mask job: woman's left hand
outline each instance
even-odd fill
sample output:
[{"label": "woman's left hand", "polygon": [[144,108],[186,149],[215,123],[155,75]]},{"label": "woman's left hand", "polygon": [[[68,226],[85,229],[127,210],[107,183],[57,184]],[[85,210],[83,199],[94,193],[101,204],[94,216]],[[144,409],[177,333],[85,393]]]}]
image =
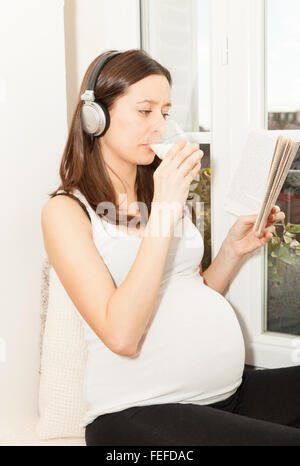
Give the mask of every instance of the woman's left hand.
[{"label": "woman's left hand", "polygon": [[250,215],[245,215],[239,216],[229,231],[224,242],[231,251],[232,254],[238,257],[241,257],[267,244],[272,238],[275,228],[274,224],[284,219],[286,215],[280,210],[279,206],[273,206],[267,220],[267,224],[259,236],[257,232],[253,232],[252,230],[258,214]]}]

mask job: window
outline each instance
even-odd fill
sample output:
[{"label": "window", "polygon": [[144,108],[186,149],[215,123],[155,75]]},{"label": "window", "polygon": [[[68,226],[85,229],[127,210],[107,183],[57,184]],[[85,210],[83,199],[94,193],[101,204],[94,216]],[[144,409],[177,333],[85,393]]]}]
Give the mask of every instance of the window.
[{"label": "window", "polygon": [[204,239],[205,250],[202,262],[202,271],[206,269],[211,262],[211,225],[210,202],[210,17],[209,0],[141,0],[141,40],[142,48],[170,70],[173,79],[171,116],[177,121],[187,134],[191,142],[199,143],[200,148],[204,153],[201,170],[196,181],[192,183],[190,191],[195,196],[192,203],[195,209],[197,225]]},{"label": "window", "polygon": [[197,30],[198,34],[197,38],[198,44],[198,100],[199,98],[198,107],[199,131],[209,131],[211,126],[210,117],[210,9],[209,0],[198,0],[198,25]]},{"label": "window", "polygon": [[[300,149],[296,156],[276,202],[284,212],[286,216],[285,221],[277,226],[277,235],[267,247],[266,270],[265,331],[294,335],[300,335],[300,199]],[[300,129],[300,62],[295,58],[300,56],[300,38],[299,33],[300,3],[296,0],[267,0],[265,13],[266,43],[266,90],[267,130],[295,130]]]},{"label": "window", "polygon": [[[300,141],[299,117],[290,114],[299,110],[299,99],[296,90],[299,85],[299,75],[297,59],[299,52],[299,39],[297,33],[297,20],[299,16],[298,1],[261,0],[211,0],[211,61],[212,113],[211,117],[212,211],[212,257],[216,255],[231,225],[236,221],[236,217],[225,212],[222,207],[223,199],[251,128],[262,128]],[[280,252],[280,259],[273,256],[267,246],[256,251],[246,257],[237,274],[233,277],[226,297],[234,309],[242,329],[245,342],[247,364],[262,367],[283,367],[300,363],[299,307],[294,301],[300,301],[296,277],[298,266],[287,263],[300,258],[295,256],[296,246],[292,241],[299,241],[299,233],[294,237],[284,236],[292,247]],[[299,156],[298,152],[277,201],[286,213],[285,223],[290,222],[293,230],[298,228],[299,217],[298,190],[298,171]],[[277,227],[277,234],[285,241],[280,223]],[[275,286],[278,276],[281,272],[282,286]],[[275,33],[283,35],[282,41]],[[274,23],[280,17],[279,26]],[[291,53],[282,53],[289,48]],[[274,113],[278,113],[278,118],[274,119]],[[294,283],[293,295],[290,289]],[[292,109],[292,96],[295,101]],[[281,78],[279,83],[275,74]]]},{"label": "window", "polygon": [[300,55],[300,41],[299,32],[300,10],[300,4],[298,0],[268,0],[266,3],[266,15],[265,19],[266,31],[266,78],[268,125],[268,129],[272,130],[281,129],[300,129],[300,63],[298,58]]},{"label": "window", "polygon": [[[222,208],[225,193],[238,161],[251,127],[262,128],[300,141],[300,119],[299,110],[300,74],[298,70],[299,43],[300,37],[297,30],[300,14],[298,0],[187,0],[147,0],[141,3],[148,9],[147,22],[143,25],[149,29],[143,36],[143,47],[172,69],[178,62],[178,54],[164,54],[174,46],[186,48],[186,53],[179,55],[187,60],[181,66],[189,70],[188,79],[180,82],[172,97],[181,105],[176,114],[186,130],[199,142],[204,151],[211,174],[209,213],[211,220],[211,258],[216,256],[229,229],[236,219]],[[299,301],[299,269],[280,258],[276,273],[276,257],[265,247],[253,252],[242,264],[238,274],[233,279],[225,296],[233,307],[243,332],[246,350],[246,363],[260,367],[278,367],[300,364]],[[299,233],[293,233],[299,224],[299,152],[296,157],[277,201],[286,215],[285,223],[290,223],[293,228],[289,233],[296,236],[285,235],[290,246],[287,250],[290,259],[298,261],[299,257],[294,255],[297,245],[294,241],[300,241]],[[293,297],[284,283],[279,290],[275,283],[283,264],[286,268],[281,279],[293,287]],[[154,8],[172,8],[174,12],[162,15]],[[277,233],[285,241],[281,224],[277,228]],[[161,34],[159,28],[166,28],[167,34]],[[171,27],[168,18],[176,18]],[[182,41],[182,34],[186,34],[186,40]],[[194,97],[191,101],[191,88]],[[180,100],[185,93],[187,98]]]}]

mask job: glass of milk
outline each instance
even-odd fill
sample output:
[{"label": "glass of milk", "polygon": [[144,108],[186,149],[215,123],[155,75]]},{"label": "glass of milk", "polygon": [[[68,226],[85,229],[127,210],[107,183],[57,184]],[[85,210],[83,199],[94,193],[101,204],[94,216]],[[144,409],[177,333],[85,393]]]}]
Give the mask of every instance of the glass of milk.
[{"label": "glass of milk", "polygon": [[166,132],[162,135],[160,143],[156,144],[150,144],[151,148],[154,152],[160,159],[164,159],[165,156],[171,147],[180,139],[185,138],[189,144],[189,139],[181,128],[179,124],[172,118],[168,118],[166,121]]}]

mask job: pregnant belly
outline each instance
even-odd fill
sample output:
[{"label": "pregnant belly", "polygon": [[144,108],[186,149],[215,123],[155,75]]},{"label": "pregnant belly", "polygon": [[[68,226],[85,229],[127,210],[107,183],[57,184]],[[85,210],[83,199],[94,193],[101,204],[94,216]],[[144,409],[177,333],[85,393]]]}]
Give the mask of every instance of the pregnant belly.
[{"label": "pregnant belly", "polygon": [[213,394],[223,393],[239,385],[244,367],[245,353],[243,336],[233,308],[222,295],[205,285],[200,275],[188,277],[180,277],[173,279],[159,295],[156,304],[152,317],[147,330],[141,342],[141,354],[145,362],[147,357],[152,367],[156,360],[156,374],[161,386],[167,385],[172,393],[172,386],[177,392],[180,385],[183,393],[187,393],[199,400]]}]

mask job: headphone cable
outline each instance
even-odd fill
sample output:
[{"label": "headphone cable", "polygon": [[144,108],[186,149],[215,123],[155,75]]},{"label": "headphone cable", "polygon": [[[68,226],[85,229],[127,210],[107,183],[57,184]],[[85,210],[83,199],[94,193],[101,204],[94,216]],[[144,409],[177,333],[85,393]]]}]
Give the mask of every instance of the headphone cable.
[{"label": "headphone cable", "polygon": [[94,135],[92,134],[90,134],[90,149],[91,153],[93,151],[94,141]]}]

